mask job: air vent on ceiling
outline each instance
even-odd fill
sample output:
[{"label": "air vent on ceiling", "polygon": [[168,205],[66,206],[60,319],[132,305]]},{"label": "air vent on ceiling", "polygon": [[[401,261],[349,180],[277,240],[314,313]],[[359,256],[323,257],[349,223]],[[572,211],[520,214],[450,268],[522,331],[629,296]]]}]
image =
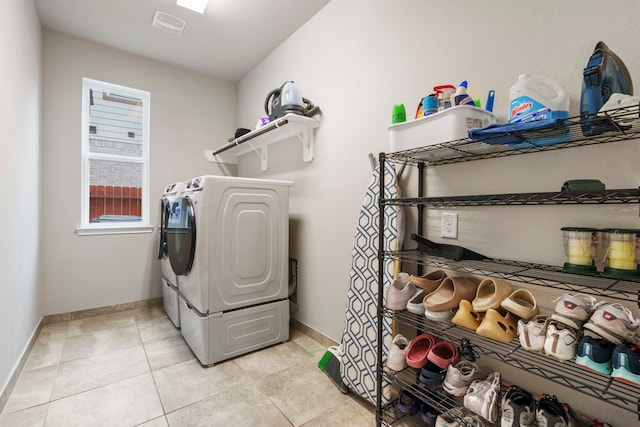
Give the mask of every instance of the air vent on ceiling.
[{"label": "air vent on ceiling", "polygon": [[156,11],[154,15],[152,24],[154,28],[155,27],[174,34],[181,35],[186,25],[186,21],[174,16],[160,11]]}]

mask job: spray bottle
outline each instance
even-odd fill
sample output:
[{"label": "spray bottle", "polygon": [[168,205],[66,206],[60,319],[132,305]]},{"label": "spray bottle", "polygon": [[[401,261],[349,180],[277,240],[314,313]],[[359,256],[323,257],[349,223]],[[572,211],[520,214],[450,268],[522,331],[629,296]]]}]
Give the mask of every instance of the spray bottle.
[{"label": "spray bottle", "polygon": [[455,87],[451,85],[442,85],[440,86],[435,86],[433,89],[437,96],[437,100],[438,112],[448,108],[452,107],[451,98],[455,91]]}]

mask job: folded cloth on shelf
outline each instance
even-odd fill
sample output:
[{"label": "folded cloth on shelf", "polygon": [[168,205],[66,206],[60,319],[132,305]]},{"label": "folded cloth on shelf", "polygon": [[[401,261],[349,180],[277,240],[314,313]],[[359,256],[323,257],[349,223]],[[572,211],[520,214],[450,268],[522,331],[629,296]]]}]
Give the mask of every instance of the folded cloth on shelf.
[{"label": "folded cloth on shelf", "polygon": [[[556,132],[560,130],[566,131],[566,119],[553,118],[551,119],[545,119],[527,122],[513,123],[502,123],[492,124],[483,128],[469,130],[468,137],[473,140],[478,141],[493,145],[504,144],[516,144],[524,142],[528,140],[548,137],[548,131]],[[521,132],[527,132],[526,136]]]}]

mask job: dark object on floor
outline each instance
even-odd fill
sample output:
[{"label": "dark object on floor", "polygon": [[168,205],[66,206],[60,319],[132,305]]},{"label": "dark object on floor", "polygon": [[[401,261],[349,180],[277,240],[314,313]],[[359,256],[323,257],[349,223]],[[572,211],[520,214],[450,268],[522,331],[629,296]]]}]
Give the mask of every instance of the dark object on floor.
[{"label": "dark object on floor", "polygon": [[463,260],[481,260],[489,258],[460,246],[433,242],[417,234],[411,234],[411,239],[416,241],[418,244],[418,251],[431,255],[451,259],[458,261]]}]

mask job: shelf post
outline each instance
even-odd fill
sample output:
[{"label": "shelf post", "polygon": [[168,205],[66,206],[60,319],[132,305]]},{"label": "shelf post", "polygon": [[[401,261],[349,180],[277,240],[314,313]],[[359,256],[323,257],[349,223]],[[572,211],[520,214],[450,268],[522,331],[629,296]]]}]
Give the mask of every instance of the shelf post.
[{"label": "shelf post", "polygon": [[378,299],[377,310],[377,329],[376,386],[377,390],[376,397],[376,425],[379,427],[382,425],[382,392],[383,374],[382,370],[383,350],[383,332],[384,300],[383,296],[384,288],[384,242],[385,238],[384,233],[385,226],[384,221],[384,214],[385,206],[382,201],[385,194],[385,153],[381,152],[379,155],[379,169],[378,224],[378,276],[377,280],[378,284],[377,295]]}]

